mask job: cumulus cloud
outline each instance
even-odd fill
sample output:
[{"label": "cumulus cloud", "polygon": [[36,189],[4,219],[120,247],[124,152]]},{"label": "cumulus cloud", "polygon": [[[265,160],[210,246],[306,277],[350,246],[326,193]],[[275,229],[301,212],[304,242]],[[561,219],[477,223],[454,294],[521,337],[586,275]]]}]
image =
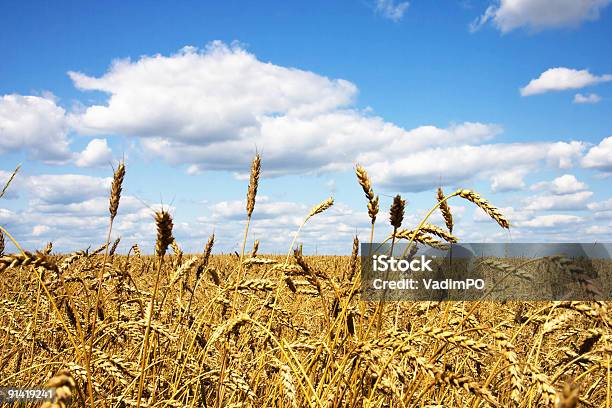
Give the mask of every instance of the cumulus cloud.
[{"label": "cumulus cloud", "polygon": [[376,0],[376,12],[385,18],[396,22],[401,20],[409,6],[409,2],[406,1],[402,2],[397,2],[394,0]]},{"label": "cumulus cloud", "polygon": [[108,196],[112,178],[103,178],[73,174],[46,174],[42,175],[31,176],[26,179],[26,184],[28,188],[28,194],[34,198],[49,204],[67,204],[79,202],[97,197]]},{"label": "cumulus cloud", "polygon": [[524,178],[528,172],[529,169],[519,168],[517,169],[510,169],[506,171],[499,172],[493,175],[491,181],[491,190],[494,192],[503,192],[520,190],[524,188],[525,186]]},{"label": "cumulus cloud", "polygon": [[543,162],[559,168],[567,168],[578,157],[582,148],[582,144],[574,142],[570,143],[558,142],[556,143],[492,144],[480,145],[463,145],[422,150],[415,153],[407,152],[400,158],[374,162],[370,167],[373,180],[378,183],[388,186],[399,191],[422,191],[432,188],[442,176],[446,184],[455,184],[465,182],[474,178],[493,178],[498,172],[513,171],[517,168],[526,167]]},{"label": "cumulus cloud", "polygon": [[610,4],[612,0],[558,0],[554,1],[546,0],[501,0],[497,4],[489,6],[481,17],[475,20],[470,27],[473,32],[490,22],[503,33],[522,27],[535,31],[549,28],[574,27],[585,21],[595,20],[599,17],[600,11]]},{"label": "cumulus cloud", "polygon": [[566,214],[551,214],[547,215],[540,215],[524,221],[520,221],[515,224],[519,227],[527,227],[537,229],[550,229],[574,225],[583,222],[584,218],[579,216]]},{"label": "cumulus cloud", "polygon": [[576,104],[594,104],[599,102],[603,99],[598,95],[593,93],[586,95],[580,94],[582,93],[577,93],[574,97],[573,102]]},{"label": "cumulus cloud", "polygon": [[49,232],[50,228],[46,225],[35,225],[32,230],[32,234],[34,237],[38,237],[43,235],[48,232]]},{"label": "cumulus cloud", "polygon": [[143,146],[148,153],[161,157],[171,164],[188,164],[190,175],[206,170],[238,171],[247,168],[254,149],[262,145],[266,161],[267,175],[349,169],[359,153],[372,151],[384,145],[413,150],[440,144],[477,143],[491,138],[501,131],[497,126],[478,123],[464,123],[443,129],[432,126],[424,126],[408,131],[374,116],[368,116],[350,107],[357,93],[356,86],[342,79],[334,80],[309,72],[261,62],[245,50],[216,42],[204,50],[185,48],[175,55],[144,57],[135,62],[117,61],[104,76],[96,78],[73,72],[71,76],[78,88],[85,90],[98,90],[110,94],[107,105],[96,105],[71,115],[71,123],[82,133],[127,134],[141,138]]},{"label": "cumulus cloud", "polygon": [[532,80],[524,87],[520,89],[521,96],[527,96],[544,93],[552,91],[558,91],[570,89],[578,89],[586,86],[608,81],[612,81],[612,74],[607,74],[599,76],[591,74],[587,69],[579,70],[563,67],[551,68],[545,71],[537,78]]},{"label": "cumulus cloud", "polygon": [[62,163],[71,158],[67,136],[67,128],[65,114],[65,110],[57,105],[51,96],[42,97],[38,96],[25,96],[12,94],[0,96],[0,154],[12,152],[26,151],[32,158],[51,163]]},{"label": "cumulus cloud", "polygon": [[550,182],[542,182],[536,183],[529,188],[533,191],[538,191],[547,190],[555,194],[567,194],[574,193],[585,190],[589,187],[586,184],[578,180],[574,175],[569,174],[565,174],[561,176],[556,178]]},{"label": "cumulus cloud", "polygon": [[93,167],[106,165],[112,161],[112,151],[108,145],[106,139],[92,139],[83,151],[76,156],[76,165],[80,167]]},{"label": "cumulus cloud", "polygon": [[612,231],[612,223],[608,223],[607,225],[593,225],[589,227],[588,227],[583,231],[587,234],[592,235],[596,235],[600,236],[600,235],[609,237],[610,235],[610,231]]},{"label": "cumulus cloud", "polygon": [[590,191],[584,191],[575,193],[559,195],[542,195],[531,197],[525,199],[525,210],[581,210],[586,209],[586,201],[594,194]]},{"label": "cumulus cloud", "polygon": [[[73,174],[42,174],[21,177],[21,184],[17,185],[20,194],[26,198],[24,207],[18,210],[0,209],[0,221],[27,249],[39,248],[49,241],[53,241],[56,249],[64,251],[83,249],[91,244],[102,243],[106,238],[105,234],[108,227],[108,196],[111,179]],[[138,199],[124,191],[116,224],[115,233],[134,243],[136,237],[141,238],[141,242],[152,242],[155,237],[154,224],[152,220],[152,209],[147,207]]]},{"label": "cumulus cloud", "polygon": [[604,201],[591,203],[587,205],[588,209],[593,213],[593,218],[597,220],[604,219],[612,219],[612,199],[608,199]]},{"label": "cumulus cloud", "polygon": [[[209,170],[231,171],[243,177],[255,150],[260,147],[266,164],[262,175],[266,177],[293,174],[316,174],[350,170],[357,161],[368,167],[381,185],[396,188],[401,185],[401,191],[417,191],[435,187],[441,178],[446,183],[463,182],[475,176],[484,177],[521,168],[536,168],[541,164],[569,168],[584,146],[580,142],[497,144],[491,142],[502,130],[499,125],[475,122],[452,124],[445,128],[430,125],[404,129],[379,117],[354,108],[357,86],[343,79],[331,79],[311,72],[264,63],[240,47],[214,42],[204,50],[188,47],[171,56],[144,56],[135,61],[117,60],[104,75],[98,77],[72,72],[71,77],[78,88],[103,92],[109,95],[105,104],[91,106],[70,115],[70,123],[81,132],[88,134],[123,134],[138,137],[145,153],[174,165],[185,165],[188,174],[193,175]],[[507,189],[509,181],[498,179],[499,189]]]},{"label": "cumulus cloud", "polygon": [[171,131],[175,140],[204,145],[228,139],[238,139],[246,133],[256,131],[261,124],[259,118],[263,116],[273,116],[281,113],[302,116],[308,116],[351,103],[356,94],[356,87],[346,80],[332,80],[314,73],[258,61],[255,56],[236,46],[231,47],[219,42],[214,42],[203,51],[188,46],[171,56],[145,56],[135,62],[124,60],[115,61],[107,73],[98,78],[75,72],[68,73],[79,89],[101,91],[111,95],[107,105],[90,106],[80,115],[74,117],[76,127],[85,132],[105,132],[129,134],[142,137],[164,137]]},{"label": "cumulus cloud", "polygon": [[16,216],[14,212],[8,209],[2,208],[0,208],[0,222],[4,225],[16,220]]},{"label": "cumulus cloud", "polygon": [[587,201],[594,193],[590,191],[585,191],[588,187],[586,184],[580,181],[573,174],[565,174],[550,181],[546,181],[533,184],[529,190],[545,193],[523,199],[524,205],[524,209],[528,211],[551,210],[583,210],[587,208]]},{"label": "cumulus cloud", "polygon": [[591,203],[587,206],[590,210],[597,211],[612,210],[612,197],[611,199],[607,199],[606,201]]},{"label": "cumulus cloud", "polygon": [[612,172],[612,135],[604,139],[597,145],[590,148],[582,160],[582,166],[586,168],[593,168],[608,173]]}]

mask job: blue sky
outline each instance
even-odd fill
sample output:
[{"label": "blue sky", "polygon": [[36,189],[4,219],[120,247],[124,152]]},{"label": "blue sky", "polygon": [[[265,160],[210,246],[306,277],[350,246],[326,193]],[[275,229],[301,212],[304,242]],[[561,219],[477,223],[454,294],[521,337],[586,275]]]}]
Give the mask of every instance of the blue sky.
[{"label": "blue sky", "polygon": [[116,161],[125,155],[128,168],[124,197],[115,232],[128,248],[135,241],[147,249],[155,238],[150,211],[161,203],[171,206],[177,223],[176,238],[187,250],[199,250],[214,229],[221,251],[236,250],[244,225],[245,174],[256,148],[262,153],[264,175],[254,216],[252,239],[260,238],[263,251],[281,251],[289,245],[294,230],[311,206],[333,194],[337,206],[308,225],[301,236],[307,251],[342,253],[349,251],[353,233],[366,240],[368,222],[363,195],[351,169],[360,161],[373,176],[375,192],[381,194],[380,237],[388,233],[387,214],[392,195],[400,193],[409,201],[406,227],[411,227],[433,202],[433,189],[440,184],[448,191],[461,187],[474,188],[506,211],[514,228],[502,231],[463,201],[452,201],[458,220],[457,234],[465,241],[610,241],[612,207],[609,185],[612,168],[612,1],[520,0],[451,2],[366,0],[335,2],[191,2],[169,3],[24,2],[0,3],[0,182],[21,162],[24,168],[11,193],[0,202],[0,222],[31,250],[52,239],[59,250],[79,249],[102,242],[105,236],[108,178]]}]

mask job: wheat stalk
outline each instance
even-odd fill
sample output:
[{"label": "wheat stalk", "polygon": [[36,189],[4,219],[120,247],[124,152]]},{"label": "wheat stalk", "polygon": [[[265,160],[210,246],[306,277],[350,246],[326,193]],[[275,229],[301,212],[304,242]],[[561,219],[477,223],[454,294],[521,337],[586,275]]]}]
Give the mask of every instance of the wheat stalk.
[{"label": "wheat stalk", "polygon": [[1,192],[0,193],[0,198],[2,198],[5,194],[9,186],[20,169],[21,168],[21,164],[15,168],[15,169],[5,184]]},{"label": "wheat stalk", "polygon": [[[104,246],[105,251],[102,267],[99,272],[98,277],[95,306],[96,311],[103,310],[101,303],[101,294],[104,274],[106,266],[106,262],[108,254],[108,247],[110,243],[114,219],[116,218],[118,211],[121,194],[126,171],[125,166],[125,162],[121,161],[114,172],[111,187],[109,203],[109,209],[110,217],[107,237]],[[89,340],[88,352],[86,360],[86,368],[88,379],[87,385],[91,404],[91,408],[95,408],[91,376],[91,363],[98,313],[94,314],[91,330],[92,334]]]},{"label": "wheat stalk", "polygon": [[145,377],[148,360],[148,351],[153,311],[158,289],[160,277],[162,269],[164,257],[168,247],[174,239],[172,233],[173,223],[172,218],[168,212],[162,209],[156,212],[154,217],[156,225],[157,232],[156,249],[156,253],[159,258],[159,262],[157,270],[157,274],[153,293],[150,300],[149,307],[149,313],[147,313],[147,321],[144,338],[142,344],[140,359],[140,376],[137,399],[137,408],[140,408],[142,394],[144,386]]},{"label": "wheat stalk", "polygon": [[307,216],[304,220],[300,225],[297,231],[289,248],[286,259],[285,263],[288,263],[290,257],[291,251],[293,248],[299,234],[301,230],[308,220],[312,217],[325,211],[334,205],[334,201],[333,197],[328,198],[328,199],[313,207]]},{"label": "wheat stalk", "polygon": [[240,259],[243,260],[252,214],[254,210],[259,181],[261,170],[261,159],[259,153],[256,153],[251,165],[250,177],[247,195],[246,211],[247,213],[247,223],[246,223]]}]

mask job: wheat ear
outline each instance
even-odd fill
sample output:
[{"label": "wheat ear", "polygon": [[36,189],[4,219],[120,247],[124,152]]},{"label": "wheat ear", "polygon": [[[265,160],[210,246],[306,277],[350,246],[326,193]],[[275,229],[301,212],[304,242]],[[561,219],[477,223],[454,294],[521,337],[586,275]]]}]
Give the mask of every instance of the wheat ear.
[{"label": "wheat ear", "polygon": [[156,249],[156,255],[161,258],[165,255],[168,248],[170,246],[174,239],[172,235],[173,223],[172,218],[168,211],[162,210],[155,213],[154,217],[156,225],[157,231],[157,237],[155,251]]},{"label": "wheat ear", "polygon": [[122,189],[122,185],[124,180],[125,174],[125,164],[122,160],[114,172],[113,180],[111,186],[111,193],[110,195],[109,210],[112,221],[116,217],[118,210]]},{"label": "wheat ear", "polygon": [[363,190],[368,201],[368,214],[371,219],[372,224],[376,223],[375,222],[378,211],[379,211],[378,196],[375,196],[372,188],[371,181],[364,167],[358,164],[355,171],[359,183]]},{"label": "wheat ear", "polygon": [[325,211],[334,205],[334,201],[333,197],[331,197],[312,208],[310,212],[301,224],[298,229],[293,239],[288,251],[285,263],[288,263],[293,247],[301,230],[308,220],[312,217]]},{"label": "wheat ear", "polygon": [[76,386],[75,380],[69,370],[65,369],[59,372],[47,382],[47,386],[54,389],[53,401],[48,401],[42,404],[40,408],[64,408],[70,405],[72,397],[72,393]]},{"label": "wheat ear", "polygon": [[1,257],[4,253],[5,247],[5,242],[4,235],[1,231],[0,233],[0,255]]},{"label": "wheat ear", "polygon": [[368,207],[368,214],[371,220],[370,237],[370,253],[372,249],[372,243],[374,235],[374,230],[376,218],[379,211],[379,197],[374,195],[372,187],[371,181],[366,171],[359,163],[356,167],[356,174],[358,181],[362,188],[368,200],[367,209]]},{"label": "wheat ear", "polygon": [[444,201],[444,194],[442,188],[439,187],[437,191],[437,198],[440,203],[440,210],[445,221],[448,231],[452,234],[454,224],[452,215],[450,207],[447,201]]},{"label": "wheat ear", "polygon": [[498,208],[491,205],[487,200],[483,198],[477,193],[470,190],[464,189],[458,191],[457,195],[475,204],[482,209],[503,228],[508,229],[510,228],[510,223],[501,213]]}]

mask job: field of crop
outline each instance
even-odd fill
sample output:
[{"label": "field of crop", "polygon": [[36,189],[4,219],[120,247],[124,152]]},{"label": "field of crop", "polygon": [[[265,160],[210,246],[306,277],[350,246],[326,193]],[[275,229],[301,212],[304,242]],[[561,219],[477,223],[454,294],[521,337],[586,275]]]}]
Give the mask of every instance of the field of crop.
[{"label": "field of crop", "polygon": [[[0,386],[38,387],[46,384],[56,390],[55,401],[44,406],[63,407],[71,400],[73,406],[125,407],[129,406],[184,407],[524,407],[602,407],[610,405],[612,387],[609,302],[365,302],[360,300],[359,243],[355,237],[352,256],[304,256],[292,242],[285,256],[258,254],[257,243],[240,254],[214,255],[214,235],[204,246],[201,254],[184,254],[172,234],[172,216],[162,209],[153,216],[158,230],[155,255],[143,256],[137,244],[126,254],[116,254],[118,241],[108,242],[96,250],[54,255],[52,246],[35,253],[23,250],[0,257]],[[455,241],[449,197],[468,200],[488,213],[503,229],[511,226],[499,211],[473,191],[460,190],[446,197],[440,189],[435,210],[442,210],[447,228],[423,223],[411,230],[401,229],[405,202],[397,195],[390,210],[391,240],[402,239],[438,246]],[[247,195],[245,244],[252,213],[255,209],[260,163],[258,155],[254,161]],[[111,191],[109,238],[114,218],[120,213],[121,187],[126,168],[121,164],[116,171]],[[364,168],[357,166],[357,178],[367,197],[368,211],[374,227],[380,209]],[[334,203],[331,198],[314,207],[301,226],[314,216],[321,216]],[[550,259],[561,268],[572,269],[564,258]]]}]

